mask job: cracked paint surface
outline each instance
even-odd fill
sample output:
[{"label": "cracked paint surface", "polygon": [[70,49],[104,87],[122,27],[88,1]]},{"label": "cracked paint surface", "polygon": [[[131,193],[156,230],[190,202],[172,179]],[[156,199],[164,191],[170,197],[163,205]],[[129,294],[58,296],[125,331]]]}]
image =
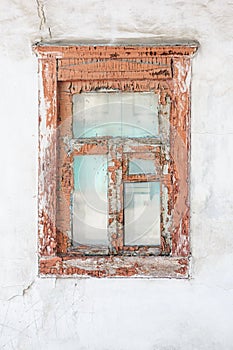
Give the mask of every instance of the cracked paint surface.
[{"label": "cracked paint surface", "polygon": [[[73,275],[103,277],[123,276],[172,277],[188,277],[190,248],[189,243],[189,163],[190,137],[190,59],[197,49],[195,44],[179,46],[134,47],[88,46],[35,46],[35,50],[39,56],[41,72],[40,107],[40,133],[39,202],[39,245],[40,259],[39,270],[42,275]],[[108,137],[84,139],[81,145],[79,139],[72,138],[72,94],[79,92],[86,92],[101,88],[113,89],[117,87],[122,91],[154,91],[159,96],[159,134],[157,138],[127,138],[121,139]],[[108,154],[108,201],[109,215],[108,222],[109,252],[106,256],[106,249],[95,247],[89,248],[85,245],[72,249],[71,199],[73,190],[73,157],[77,155]],[[123,181],[154,181],[161,181],[161,245],[156,248],[150,247],[124,246],[123,209]],[[140,153],[157,154],[157,175],[149,177],[144,175],[123,176],[123,169],[127,169],[127,163],[122,163],[125,152],[132,154]],[[166,259],[155,257],[151,260],[150,255],[170,255],[176,259],[170,259],[171,268],[165,268]],[[182,268],[177,268],[177,263],[182,256],[185,262]]]}]

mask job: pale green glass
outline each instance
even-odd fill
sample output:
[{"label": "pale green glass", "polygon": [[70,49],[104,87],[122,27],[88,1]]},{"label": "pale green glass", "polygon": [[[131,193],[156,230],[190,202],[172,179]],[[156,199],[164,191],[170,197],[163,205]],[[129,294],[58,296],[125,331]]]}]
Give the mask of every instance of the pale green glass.
[{"label": "pale green glass", "polygon": [[73,135],[75,138],[88,137],[101,137],[105,136],[120,137],[150,137],[158,135],[158,95],[152,92],[90,92],[88,93],[75,94],[73,97]]},{"label": "pale green glass", "polygon": [[160,245],[160,182],[142,182],[140,183],[124,183],[124,245],[137,245],[141,246],[150,245]]},{"label": "pale green glass", "polygon": [[83,156],[78,156],[74,157],[73,169],[74,175],[74,186],[73,201],[72,216],[73,238],[73,245],[83,244],[94,245],[108,245],[107,231],[108,205],[107,193],[108,187],[107,164],[107,159],[106,155],[87,155]]},{"label": "pale green glass", "polygon": [[129,164],[128,169],[129,175],[136,174],[155,174],[155,161],[150,159],[140,159],[134,158],[133,160],[129,160]]}]

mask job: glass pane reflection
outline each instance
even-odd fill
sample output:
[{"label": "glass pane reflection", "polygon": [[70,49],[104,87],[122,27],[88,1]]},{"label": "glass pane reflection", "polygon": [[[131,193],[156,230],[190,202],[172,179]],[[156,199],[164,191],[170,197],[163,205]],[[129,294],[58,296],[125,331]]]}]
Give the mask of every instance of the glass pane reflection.
[{"label": "glass pane reflection", "polygon": [[151,92],[94,92],[75,94],[73,97],[73,133],[75,138],[80,137],[100,137],[104,136],[123,137],[150,137],[158,135],[158,96]]},{"label": "glass pane reflection", "polygon": [[124,245],[160,245],[160,182],[142,182],[140,183],[125,183],[124,186]]},{"label": "glass pane reflection", "polygon": [[136,174],[155,174],[155,161],[150,159],[136,159],[136,158],[132,160],[129,160],[129,175]]},{"label": "glass pane reflection", "polygon": [[107,230],[108,207],[107,192],[108,183],[107,170],[107,157],[104,155],[89,155],[85,156],[78,156],[74,157],[74,182],[73,205],[73,245],[83,244],[96,245],[108,245]]}]

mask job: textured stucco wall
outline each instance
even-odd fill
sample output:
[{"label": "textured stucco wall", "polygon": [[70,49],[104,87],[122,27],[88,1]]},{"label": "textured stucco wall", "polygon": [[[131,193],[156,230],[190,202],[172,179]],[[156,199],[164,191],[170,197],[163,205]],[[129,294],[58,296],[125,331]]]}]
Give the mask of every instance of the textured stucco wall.
[{"label": "textured stucco wall", "polygon": [[[5,350],[12,349],[32,350],[36,349],[121,350],[148,350],[233,349],[232,315],[233,309],[233,188],[232,184],[233,162],[232,152],[233,146],[233,86],[232,82],[233,70],[233,1],[219,0],[150,0],[113,0],[109,1],[87,0],[46,0],[0,0],[0,77],[1,136],[0,227],[1,236],[0,293],[0,348]],[[92,279],[87,280],[63,279],[37,279],[37,76],[37,61],[31,49],[33,42],[56,40],[93,43],[97,41],[115,44],[122,42],[143,44],[176,39],[197,39],[201,46],[193,62],[192,107],[191,214],[193,265],[193,279],[189,281],[176,280]]]}]

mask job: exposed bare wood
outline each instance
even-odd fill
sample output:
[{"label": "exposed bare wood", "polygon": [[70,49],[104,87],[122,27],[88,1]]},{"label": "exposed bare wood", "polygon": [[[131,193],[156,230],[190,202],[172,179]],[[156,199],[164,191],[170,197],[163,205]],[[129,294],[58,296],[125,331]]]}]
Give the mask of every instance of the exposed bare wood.
[{"label": "exposed bare wood", "polygon": [[42,256],[52,256],[56,254],[56,247],[57,243],[56,238],[56,158],[57,107],[57,82],[54,78],[56,75],[56,60],[53,58],[49,59],[44,59],[39,61],[39,70],[41,77],[39,92],[39,175],[38,198],[39,222],[38,229],[39,239],[39,254]]},{"label": "exposed bare wood", "polygon": [[94,256],[90,257],[80,257],[67,255],[66,257],[58,257],[51,259],[40,259],[40,273],[43,275],[52,275],[59,276],[63,275],[67,276],[102,277],[152,277],[175,278],[188,278],[188,270],[189,260],[186,258],[158,257],[146,256],[137,257],[133,256],[116,256],[98,257]]}]

